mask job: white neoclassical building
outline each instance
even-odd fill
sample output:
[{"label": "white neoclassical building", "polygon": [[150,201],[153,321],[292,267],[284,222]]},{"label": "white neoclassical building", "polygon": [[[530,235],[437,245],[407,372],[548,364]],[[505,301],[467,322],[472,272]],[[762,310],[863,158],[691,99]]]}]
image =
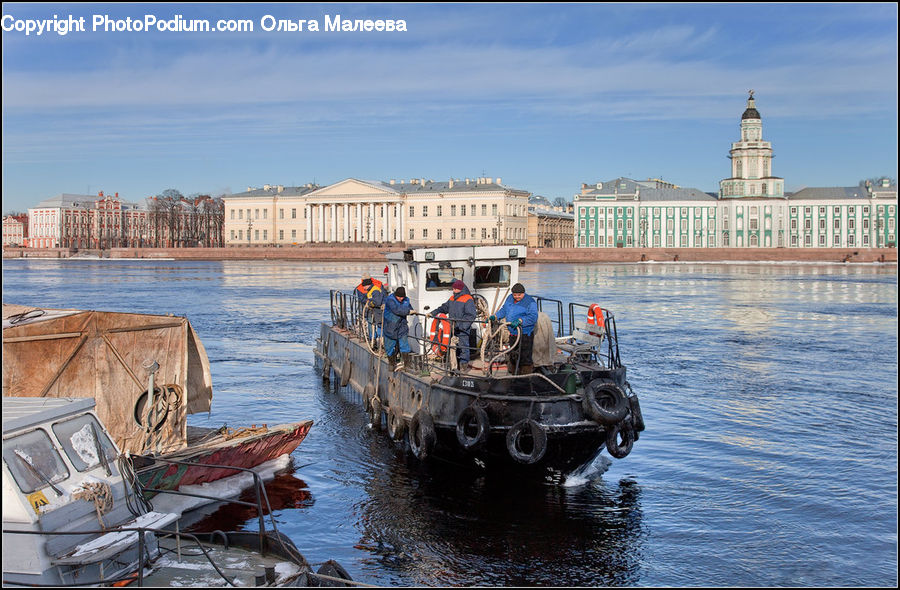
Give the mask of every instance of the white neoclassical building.
[{"label": "white neoclassical building", "polygon": [[805,188],[792,194],[784,194],[784,179],[774,175],[772,144],[764,140],[762,120],[751,91],[741,118],[739,139],[730,148],[731,175],[720,181],[718,194],[711,194],[692,188],[685,188],[657,179],[642,181],[625,178],[583,185],[580,193],[575,195],[575,247],[673,247],[677,248],[742,247],[844,248],[849,247],[897,247],[897,186],[887,178],[850,187]]},{"label": "white neoclassical building", "polygon": [[528,192],[504,186],[499,178],[452,179],[438,182],[423,178],[387,182],[349,178],[328,186],[309,184],[299,187],[268,185],[225,197],[225,246],[282,246],[315,243],[402,243],[409,245],[450,245],[512,243],[524,244],[527,239]]}]

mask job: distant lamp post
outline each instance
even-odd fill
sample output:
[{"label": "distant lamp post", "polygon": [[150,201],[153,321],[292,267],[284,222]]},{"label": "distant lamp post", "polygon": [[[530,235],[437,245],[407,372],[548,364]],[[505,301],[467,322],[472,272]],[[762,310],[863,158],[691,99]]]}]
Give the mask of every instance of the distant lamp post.
[{"label": "distant lamp post", "polygon": [[498,213],[496,225],[497,227],[495,239],[495,245],[503,243],[502,238],[502,229],[503,221],[502,216]]},{"label": "distant lamp post", "polygon": [[252,246],[251,245],[251,231],[253,226],[252,221],[248,214],[247,235],[248,243],[248,247]]}]

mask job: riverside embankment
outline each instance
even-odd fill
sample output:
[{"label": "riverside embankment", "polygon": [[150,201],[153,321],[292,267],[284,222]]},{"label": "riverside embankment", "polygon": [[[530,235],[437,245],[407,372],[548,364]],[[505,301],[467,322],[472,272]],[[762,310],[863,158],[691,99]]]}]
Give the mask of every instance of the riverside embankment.
[{"label": "riverside embankment", "polygon": [[[528,248],[527,259],[532,262],[560,263],[623,262],[720,262],[724,261],[769,262],[848,262],[852,263],[897,262],[897,248],[651,248],[608,249],[554,248]],[[59,249],[3,248],[3,258],[86,258],[141,259],[218,260],[304,260],[383,261],[385,253],[402,250],[403,246],[383,245],[361,246],[238,247],[218,248],[115,248],[99,250],[85,249]]]}]

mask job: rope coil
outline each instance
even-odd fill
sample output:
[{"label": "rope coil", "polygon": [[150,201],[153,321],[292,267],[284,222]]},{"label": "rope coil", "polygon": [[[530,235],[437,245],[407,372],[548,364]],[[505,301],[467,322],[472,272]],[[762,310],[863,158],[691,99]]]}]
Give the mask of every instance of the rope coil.
[{"label": "rope coil", "polygon": [[101,528],[106,528],[101,515],[108,513],[113,508],[113,496],[109,484],[104,482],[98,482],[96,483],[83,483],[82,490],[73,494],[73,498],[78,499],[82,499],[93,502]]}]

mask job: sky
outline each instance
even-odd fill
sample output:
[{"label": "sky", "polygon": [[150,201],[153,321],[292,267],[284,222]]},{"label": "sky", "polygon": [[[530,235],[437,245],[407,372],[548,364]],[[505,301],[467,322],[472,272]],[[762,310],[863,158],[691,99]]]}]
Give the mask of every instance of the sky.
[{"label": "sky", "polygon": [[[853,186],[864,178],[897,177],[897,70],[898,11],[896,3],[735,3],[259,4],[52,4],[3,2],[2,63],[2,212],[22,211],[58,194],[118,193],[123,200],[138,201],[168,189],[217,196],[268,185],[328,184],[351,178],[370,180],[500,177],[506,186],[569,201],[582,185],[619,178],[657,178],[712,193],[730,172],[728,151],[739,138],[740,120],[751,88],[774,154],[773,174],[784,178],[786,192],[809,186]],[[249,21],[254,30],[195,32],[159,29],[155,23]],[[336,18],[393,21],[400,31],[325,30]],[[296,23],[303,19],[303,31],[264,30],[281,21]],[[84,30],[63,31],[56,23],[84,18]],[[151,24],[150,30],[118,30],[128,19]]]}]

